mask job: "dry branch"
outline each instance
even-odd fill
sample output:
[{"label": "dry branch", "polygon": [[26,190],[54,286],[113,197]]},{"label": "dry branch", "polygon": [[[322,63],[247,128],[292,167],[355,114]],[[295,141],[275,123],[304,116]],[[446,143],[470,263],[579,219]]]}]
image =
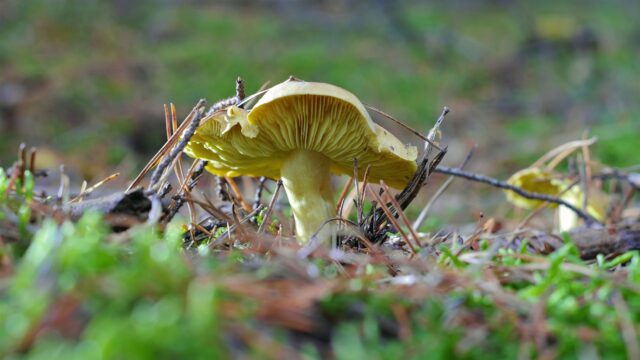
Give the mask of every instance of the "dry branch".
[{"label": "dry branch", "polygon": [[507,183],[487,176],[474,173],[455,168],[453,168],[442,166],[435,167],[435,172],[463,178],[472,181],[487,184],[499,188],[512,191],[523,197],[530,199],[540,200],[565,206],[574,212],[589,225],[602,225],[602,223],[590,215],[564,200],[547,194],[529,192],[519,187],[514,186]]}]

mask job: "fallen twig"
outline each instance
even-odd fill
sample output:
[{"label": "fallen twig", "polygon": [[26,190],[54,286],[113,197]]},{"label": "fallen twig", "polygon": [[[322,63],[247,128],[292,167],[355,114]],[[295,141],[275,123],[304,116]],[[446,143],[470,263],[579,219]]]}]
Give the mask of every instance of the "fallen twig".
[{"label": "fallen twig", "polygon": [[190,170],[188,176],[189,180],[185,182],[179,192],[174,198],[174,202],[167,215],[163,220],[166,222],[170,221],[181,208],[185,201],[185,192],[190,192],[197,183],[203,172],[207,163],[207,162],[202,160],[198,160]]},{"label": "fallen twig", "polygon": [[598,225],[602,225],[602,223],[587,213],[579,209],[573,205],[559,198],[550,195],[538,193],[529,192],[520,188],[490,177],[470,172],[455,168],[451,168],[442,166],[435,167],[435,172],[460,177],[468,180],[487,184],[499,188],[512,191],[525,198],[545,201],[565,206],[574,212],[589,225],[597,224]]},{"label": "fallen twig", "polygon": [[152,158],[143,169],[136,177],[129,186],[126,191],[128,191],[137,186],[138,186],[144,177],[158,162],[167,152],[171,148],[180,140],[180,136],[191,122],[196,113],[200,113],[200,108],[206,103],[204,99],[201,99],[192,110],[189,114],[185,120],[172,135],[170,140],[165,143],[161,148]]},{"label": "fallen twig", "polygon": [[263,191],[264,191],[267,178],[263,176],[261,176],[258,180],[258,184],[255,195],[255,200],[253,205],[253,209],[261,205],[261,200]]},{"label": "fallen twig", "polygon": [[[401,210],[405,209],[417,195],[427,179],[442,159],[446,153],[446,148],[441,148],[434,143],[436,149],[440,150],[433,160],[429,162],[428,151],[424,151],[418,163],[417,169],[413,177],[402,191],[396,197]],[[385,221],[385,213],[382,208],[375,209],[374,206],[360,225],[363,230],[370,238],[374,242],[380,241],[383,237],[383,233],[377,233]],[[442,118],[450,111],[445,107],[435,123],[437,124],[442,122]],[[431,141],[424,136],[425,141]],[[394,217],[398,215],[392,213]]]},{"label": "fallen twig", "polygon": [[[416,219],[413,224],[413,228],[416,232],[425,220],[428,213],[437,199],[443,194],[453,181],[455,178],[454,176],[450,176],[440,187],[436,192],[431,198],[422,210]],[[460,169],[464,169],[470,160],[475,150],[475,146],[469,152],[466,157],[460,165]]]},{"label": "fallen twig", "polygon": [[245,98],[244,82],[239,76],[236,80],[236,92],[235,96],[225,99],[219,101],[213,104],[206,113],[205,116],[209,116],[216,112],[228,107],[231,106],[240,104]]},{"label": "fallen twig", "polygon": [[[154,171],[147,189],[149,191],[154,191],[165,171],[182,152],[193,135],[199,125],[202,114],[202,108],[205,104],[205,100],[201,99],[194,108],[189,119],[188,125],[181,135],[180,139],[167,155],[162,159]],[[176,131],[172,137],[172,138],[181,132]]]}]

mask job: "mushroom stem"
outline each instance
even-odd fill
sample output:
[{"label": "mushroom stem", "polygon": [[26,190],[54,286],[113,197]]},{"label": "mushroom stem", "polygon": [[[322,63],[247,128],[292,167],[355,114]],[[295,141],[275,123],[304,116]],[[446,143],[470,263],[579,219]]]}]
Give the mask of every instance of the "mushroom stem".
[{"label": "mushroom stem", "polygon": [[[281,178],[295,219],[297,236],[300,243],[307,243],[313,234],[317,232],[326,221],[335,216],[330,178],[330,160],[318,152],[306,150],[296,150],[285,160],[281,169]],[[318,240],[324,242],[334,238],[335,236],[331,226],[327,225],[318,233]]]}]

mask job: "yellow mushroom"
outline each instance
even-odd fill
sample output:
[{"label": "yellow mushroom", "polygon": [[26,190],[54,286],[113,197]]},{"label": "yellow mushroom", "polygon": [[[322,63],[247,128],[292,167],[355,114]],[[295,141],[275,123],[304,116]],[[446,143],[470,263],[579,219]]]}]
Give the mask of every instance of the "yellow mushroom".
[{"label": "yellow mushroom", "polygon": [[[570,189],[571,182],[565,179],[560,178],[549,171],[535,167],[531,167],[519,171],[514,174],[508,179],[507,183],[511,185],[519,187],[528,192],[544,194],[557,197],[576,207],[581,208],[584,197],[583,193],[579,186],[574,186]],[[558,227],[558,231],[567,231],[577,226],[579,219],[577,215],[570,209],[562,205],[557,208]],[[595,218],[602,221],[605,215],[604,206],[604,200],[602,194],[593,191],[590,196],[586,211]],[[504,190],[508,201],[517,206],[526,209],[533,209],[541,205],[544,201],[525,198],[509,190]],[[550,204],[549,207],[557,207],[557,204]]]},{"label": "yellow mushroom", "polygon": [[[319,230],[325,221],[335,216],[335,209],[330,179],[332,173],[353,175],[354,159],[357,159],[359,177],[370,165],[369,180],[378,182],[381,178],[392,187],[404,187],[416,171],[417,148],[407,146],[383,128],[373,122],[362,103],[350,92],[330,84],[289,80],[275,86],[266,92],[250,111],[235,107],[214,114],[200,125],[185,151],[189,156],[209,160],[207,170],[219,176],[263,176],[282,180],[295,220],[298,240],[303,243]],[[317,236],[324,241],[332,237],[332,230],[326,226]]]}]

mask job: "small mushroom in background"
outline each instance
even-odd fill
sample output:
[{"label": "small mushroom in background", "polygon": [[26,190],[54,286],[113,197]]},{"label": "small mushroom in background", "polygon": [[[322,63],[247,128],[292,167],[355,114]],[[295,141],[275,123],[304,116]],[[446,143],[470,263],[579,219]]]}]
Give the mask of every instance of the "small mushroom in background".
[{"label": "small mushroom in background", "polygon": [[[582,191],[578,186],[574,186],[569,189],[571,182],[566,179],[561,178],[547,170],[535,167],[530,167],[519,171],[514,174],[508,179],[507,183],[520,188],[529,192],[549,195],[557,197],[578,208],[582,206],[584,195]],[[579,218],[573,211],[562,205],[551,204],[548,206],[557,208],[557,230],[560,232],[568,231],[578,226],[579,222]],[[589,214],[598,220],[603,221],[605,216],[605,200],[602,194],[595,192],[593,188],[586,209]],[[543,200],[535,200],[525,198],[512,191],[505,190],[507,200],[514,205],[526,209],[534,209],[543,204]]]},{"label": "small mushroom in background", "polygon": [[295,219],[298,242],[305,243],[318,231],[318,239],[325,242],[334,237],[333,225],[323,226],[324,222],[336,216],[330,177],[332,173],[354,175],[354,159],[357,159],[359,178],[369,165],[369,180],[373,182],[383,180],[392,187],[404,187],[416,171],[417,148],[407,146],[386,130],[373,122],[362,103],[351,93],[334,85],[294,80],[288,80],[269,89],[250,111],[234,106],[204,119],[185,150],[188,155],[208,161],[207,171],[219,176],[263,176],[282,180]]}]

